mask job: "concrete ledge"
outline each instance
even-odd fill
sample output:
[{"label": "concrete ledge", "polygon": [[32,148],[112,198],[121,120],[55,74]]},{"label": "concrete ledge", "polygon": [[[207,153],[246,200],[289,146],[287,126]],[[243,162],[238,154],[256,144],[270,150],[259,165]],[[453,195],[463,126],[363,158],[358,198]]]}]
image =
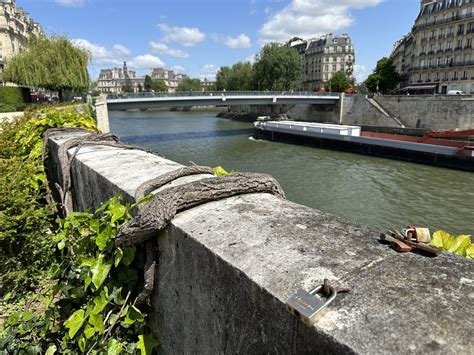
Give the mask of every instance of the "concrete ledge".
[{"label": "concrete ledge", "polygon": [[[474,326],[474,265],[472,261],[448,254],[435,258],[429,258],[414,254],[399,254],[378,242],[378,231],[350,223],[334,216],[265,194],[250,194],[206,204],[178,214],[170,226],[159,235],[159,264],[152,301],[153,311],[150,317],[164,353],[384,353],[468,353],[472,347],[472,330]],[[94,208],[115,193],[122,193],[130,200],[140,183],[181,166],[176,163],[144,152],[105,147],[84,147],[78,154],[72,167],[76,209]],[[300,288],[309,289],[321,282],[327,277],[337,285],[351,288],[351,293],[339,295],[334,303],[322,314],[314,327],[307,327],[288,314],[284,306],[286,299]],[[59,166],[55,155],[60,144],[76,135],[69,134],[50,139],[51,171],[57,170]],[[186,177],[173,182],[180,184],[200,177]]]}]

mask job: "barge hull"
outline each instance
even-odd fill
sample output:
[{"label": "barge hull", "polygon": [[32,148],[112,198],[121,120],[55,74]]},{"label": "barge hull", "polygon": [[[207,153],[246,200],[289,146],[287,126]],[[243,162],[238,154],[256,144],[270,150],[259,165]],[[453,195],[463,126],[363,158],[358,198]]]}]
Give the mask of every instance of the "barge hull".
[{"label": "barge hull", "polygon": [[347,152],[393,159],[415,163],[465,171],[474,172],[474,163],[472,159],[465,158],[454,155],[448,155],[431,152],[421,151],[361,142],[349,140],[332,139],[323,137],[302,135],[297,132],[291,133],[256,129],[255,137],[258,139],[265,139],[278,142],[295,144],[313,147]]}]

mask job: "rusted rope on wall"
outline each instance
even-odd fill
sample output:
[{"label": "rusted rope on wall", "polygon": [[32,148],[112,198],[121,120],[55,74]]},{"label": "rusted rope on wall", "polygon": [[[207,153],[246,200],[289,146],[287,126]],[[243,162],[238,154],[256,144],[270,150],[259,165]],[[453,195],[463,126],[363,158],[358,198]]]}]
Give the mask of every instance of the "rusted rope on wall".
[{"label": "rusted rope on wall", "polygon": [[[71,174],[71,164],[79,152],[82,147],[89,146],[105,146],[130,150],[140,150],[153,155],[159,155],[156,153],[133,145],[122,143],[116,135],[109,133],[94,133],[78,128],[67,128],[59,129],[55,128],[46,130],[43,136],[44,143],[43,154],[43,161],[44,163],[47,142],[52,136],[74,132],[80,132],[89,133],[79,137],[69,139],[59,147],[58,158],[61,164],[62,186],[55,182],[55,187],[60,197],[61,207],[64,217],[73,211],[72,183]],[[73,148],[76,148],[69,158],[68,151]]]}]

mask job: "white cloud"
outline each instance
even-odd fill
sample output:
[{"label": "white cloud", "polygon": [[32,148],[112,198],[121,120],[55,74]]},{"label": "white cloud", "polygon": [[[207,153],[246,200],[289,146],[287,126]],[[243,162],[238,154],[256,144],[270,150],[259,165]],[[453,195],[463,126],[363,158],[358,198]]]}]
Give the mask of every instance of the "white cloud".
[{"label": "white cloud", "polygon": [[370,74],[369,71],[365,65],[357,65],[357,63],[354,67],[354,77],[355,77],[357,82],[360,83],[366,80],[369,74]]},{"label": "white cloud", "polygon": [[239,36],[235,37],[226,37],[223,42],[227,47],[235,49],[240,48],[248,48],[252,46],[251,42],[249,37],[244,34],[240,34]]},{"label": "white cloud", "polygon": [[55,0],[55,3],[61,6],[72,7],[79,7],[84,6],[85,2],[85,0]]},{"label": "white cloud", "polygon": [[121,54],[125,56],[127,56],[131,54],[131,52],[128,48],[124,46],[119,44],[115,44],[113,47],[113,48],[116,52]]},{"label": "white cloud", "polygon": [[89,51],[91,55],[91,65],[103,66],[108,65],[117,66],[121,65],[126,58],[126,56],[130,54],[130,50],[127,48],[119,44],[114,45],[112,50],[110,50],[103,46],[89,42],[88,40],[82,39],[74,39],[73,42],[76,46],[85,49]]},{"label": "white cloud", "polygon": [[186,58],[189,56],[187,52],[182,51],[182,50],[169,48],[166,44],[152,41],[149,44],[152,51],[153,52],[177,58]]},{"label": "white cloud", "polygon": [[200,68],[199,73],[198,75],[200,79],[215,80],[216,75],[219,69],[218,67],[212,64],[208,64]]},{"label": "white cloud", "polygon": [[349,27],[354,21],[350,10],[376,6],[382,2],[382,0],[334,0],[330,1],[324,0],[292,0],[290,4],[285,7],[280,11],[272,15],[259,31],[260,38],[262,43],[273,41],[284,42],[295,36],[306,38],[316,37],[329,32],[333,32]]},{"label": "white cloud", "polygon": [[252,46],[250,39],[247,35],[243,34],[240,34],[240,35],[236,37],[226,36],[214,33],[215,34],[211,34],[211,38],[216,42],[218,42],[222,43],[228,47],[233,49],[242,48],[248,48]]},{"label": "white cloud", "polygon": [[158,26],[163,33],[163,41],[168,42],[174,42],[182,45],[186,47],[190,47],[194,46],[198,43],[204,41],[207,36],[197,28],[183,27],[171,27],[166,24],[159,24]]},{"label": "white cloud", "polygon": [[181,66],[175,65],[176,66],[172,66],[171,69],[173,70],[177,73],[183,73],[185,72],[185,68]]},{"label": "white cloud", "polygon": [[146,54],[144,55],[136,56],[136,57],[132,59],[129,63],[129,67],[132,67],[138,70],[144,70],[153,68],[164,67],[165,63],[158,57],[154,56],[150,54]]}]

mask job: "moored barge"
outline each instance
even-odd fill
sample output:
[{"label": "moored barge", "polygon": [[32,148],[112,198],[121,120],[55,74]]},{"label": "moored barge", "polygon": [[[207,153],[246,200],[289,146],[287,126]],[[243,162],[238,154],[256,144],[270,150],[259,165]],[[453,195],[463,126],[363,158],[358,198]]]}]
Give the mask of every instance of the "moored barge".
[{"label": "moored barge", "polygon": [[360,126],[315,123],[311,122],[285,121],[256,121],[255,125],[256,129],[256,138],[262,138],[270,140],[336,150],[395,159],[461,170],[474,172],[474,130],[438,132],[430,132],[421,137],[398,134],[382,133],[363,131]]}]

